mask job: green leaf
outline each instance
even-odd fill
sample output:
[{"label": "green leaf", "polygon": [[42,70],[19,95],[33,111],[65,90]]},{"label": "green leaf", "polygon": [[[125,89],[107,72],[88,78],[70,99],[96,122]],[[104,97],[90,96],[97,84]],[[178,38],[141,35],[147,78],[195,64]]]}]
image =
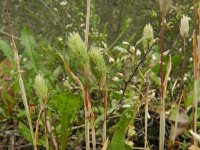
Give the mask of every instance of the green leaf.
[{"label": "green leaf", "polygon": [[[192,106],[193,105],[194,95],[194,85],[193,87],[194,81],[192,80],[190,84],[191,84],[191,87],[190,87],[188,96],[185,103],[186,107]],[[198,92],[198,100],[200,97],[200,92]],[[200,79],[198,79],[198,85],[200,85]],[[200,86],[198,86],[198,91],[200,91]]]},{"label": "green leaf", "polygon": [[0,40],[0,49],[4,54],[5,56],[11,60],[13,59],[12,56],[12,50],[9,44],[6,42],[2,40]]},{"label": "green leaf", "polygon": [[[31,134],[29,129],[24,123],[20,122],[19,123],[19,131],[22,136],[28,141],[32,143],[33,142]],[[39,145],[45,147],[45,141],[40,139],[41,140],[36,141],[38,142],[37,145]]]},{"label": "green leaf", "polygon": [[32,142],[32,137],[29,129],[26,125],[21,122],[19,122],[19,130],[21,135],[28,141]]},{"label": "green leaf", "polygon": [[119,121],[116,126],[116,130],[112,138],[111,145],[109,149],[110,150],[126,150],[127,148],[129,149],[128,145],[127,147],[125,143],[126,130],[132,119],[132,111],[130,109],[126,109],[123,113],[122,116],[121,116]]},{"label": "green leaf", "polygon": [[25,53],[30,57],[32,65],[35,70],[36,71],[37,71],[35,62],[33,54],[34,53],[33,50],[34,50],[36,46],[36,42],[34,38],[28,28],[25,27],[22,31],[21,34],[21,42],[22,44],[25,48]]},{"label": "green leaf", "polygon": [[61,148],[62,150],[66,149],[66,143],[67,139],[69,136],[71,129],[71,125],[74,119],[75,118],[78,111],[80,109],[81,101],[79,97],[74,95],[70,93],[64,93],[55,96],[50,100],[49,105],[49,106],[57,112],[60,116],[60,117],[61,124],[59,124],[58,123],[57,128],[61,129],[58,131],[58,135],[60,135],[59,139],[61,143]]}]

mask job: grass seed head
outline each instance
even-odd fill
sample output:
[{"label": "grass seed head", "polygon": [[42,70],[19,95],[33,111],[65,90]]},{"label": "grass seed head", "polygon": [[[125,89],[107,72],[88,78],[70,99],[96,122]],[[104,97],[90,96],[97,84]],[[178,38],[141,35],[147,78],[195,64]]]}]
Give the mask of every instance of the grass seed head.
[{"label": "grass seed head", "polygon": [[105,83],[107,70],[104,60],[103,55],[101,54],[99,49],[94,47],[93,47],[89,53],[90,63],[90,67],[93,74],[98,82],[101,88],[102,86],[103,88],[103,86]]},{"label": "grass seed head", "polygon": [[188,36],[189,28],[189,22],[190,18],[186,15],[183,15],[182,20],[181,18],[180,29],[180,33],[183,38],[186,38]]},{"label": "grass seed head", "polygon": [[41,74],[37,74],[39,75],[36,75],[35,79],[34,88],[37,96],[41,99],[43,99],[47,97],[48,93],[48,89],[44,79],[42,75]]},{"label": "grass seed head", "polygon": [[154,38],[153,28],[152,27],[150,23],[148,24],[144,27],[143,34],[143,44],[144,48],[147,48],[148,44],[150,47],[152,43],[152,41]]},{"label": "grass seed head", "polygon": [[70,33],[68,39],[67,44],[69,48],[68,51],[69,56],[70,60],[69,59],[70,68],[75,72],[81,73],[82,74],[87,75],[89,71],[89,58],[85,44],[82,39],[78,33],[72,32],[74,33]]},{"label": "grass seed head", "polygon": [[169,5],[169,0],[159,0],[160,8],[162,15],[164,15],[165,16],[167,12]]}]

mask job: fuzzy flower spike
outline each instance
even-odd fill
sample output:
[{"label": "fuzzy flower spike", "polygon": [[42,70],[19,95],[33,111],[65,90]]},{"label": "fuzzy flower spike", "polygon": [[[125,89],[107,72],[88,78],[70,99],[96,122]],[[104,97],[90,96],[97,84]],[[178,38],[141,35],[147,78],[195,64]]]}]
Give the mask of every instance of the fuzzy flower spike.
[{"label": "fuzzy flower spike", "polygon": [[151,46],[152,42],[152,41],[154,38],[153,28],[152,27],[150,23],[148,24],[144,27],[143,34],[143,44],[144,48],[147,48],[147,46]]},{"label": "fuzzy flower spike", "polygon": [[74,33],[70,33],[68,39],[67,44],[69,48],[68,50],[68,54],[70,59],[69,61],[70,67],[74,72],[77,72],[83,74],[83,75],[87,75],[89,71],[89,58],[88,56],[87,49],[82,39],[78,33],[72,32]]},{"label": "fuzzy flower spike", "polygon": [[180,28],[180,32],[182,37],[185,38],[188,36],[189,28],[189,22],[190,18],[186,15],[183,15],[182,20],[181,18]]},{"label": "fuzzy flower spike", "polygon": [[100,52],[101,51],[97,48],[93,47],[89,53],[90,63],[90,67],[93,74],[98,82],[101,88],[102,86],[103,88],[104,83],[105,84],[107,69],[104,61],[103,56]]},{"label": "fuzzy flower spike", "polygon": [[44,79],[42,75],[41,74],[37,74],[39,75],[36,75],[35,79],[34,88],[37,96],[41,99],[45,99],[47,97],[48,93],[48,89]]}]

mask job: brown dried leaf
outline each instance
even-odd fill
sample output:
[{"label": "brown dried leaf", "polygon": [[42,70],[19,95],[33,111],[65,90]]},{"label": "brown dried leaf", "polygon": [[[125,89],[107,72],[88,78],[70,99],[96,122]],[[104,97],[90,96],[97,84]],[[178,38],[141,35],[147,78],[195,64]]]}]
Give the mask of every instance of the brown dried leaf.
[{"label": "brown dried leaf", "polygon": [[189,147],[188,150],[200,150],[200,148],[194,145],[193,145]]}]

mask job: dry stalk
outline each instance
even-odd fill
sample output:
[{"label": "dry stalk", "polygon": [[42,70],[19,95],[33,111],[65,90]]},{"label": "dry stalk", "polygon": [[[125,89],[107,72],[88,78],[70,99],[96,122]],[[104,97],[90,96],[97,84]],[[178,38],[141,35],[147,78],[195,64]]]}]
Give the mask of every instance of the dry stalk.
[{"label": "dry stalk", "polygon": [[106,83],[103,90],[103,97],[104,101],[103,99],[104,103],[104,117],[103,130],[103,143],[107,142],[106,141],[106,130],[107,126],[106,128],[107,124],[106,126],[107,114],[107,98],[108,97],[107,94],[108,96],[107,91]]},{"label": "dry stalk", "polygon": [[90,10],[91,0],[87,0],[87,6],[86,19],[86,24],[85,37],[85,44],[88,49],[88,44],[89,30],[89,26],[90,14]]},{"label": "dry stalk", "polygon": [[[193,109],[193,130],[196,134],[197,128],[197,115],[198,99],[198,87],[199,71],[199,54],[197,42],[197,38],[194,32],[193,35],[193,61],[194,77],[194,94]],[[197,145],[197,142],[194,138],[194,144]],[[198,41],[199,43],[199,40]]]},{"label": "dry stalk", "polygon": [[21,75],[21,71],[19,57],[17,48],[15,42],[13,34],[11,19],[11,17],[8,10],[8,0],[4,0],[5,12],[5,14],[7,18],[8,23],[8,27],[10,38],[11,46],[14,54],[14,58],[16,65],[18,76],[19,83],[20,89],[21,94],[23,102],[25,108],[26,116],[28,121],[29,127],[31,134],[33,142],[34,150],[37,150],[37,146],[35,141],[34,143],[34,135],[31,119],[30,115],[29,108],[27,100],[26,93],[23,80]]},{"label": "dry stalk", "polygon": [[44,117],[45,133],[45,138],[46,150],[49,150],[49,144],[48,139],[48,135],[47,122],[46,108],[47,104],[47,97],[45,100],[44,113],[43,117]]},{"label": "dry stalk", "polygon": [[181,78],[183,78],[184,74],[185,63],[185,59],[186,47],[186,38],[184,36],[184,48],[183,52],[182,61],[181,74]]},{"label": "dry stalk", "polygon": [[[89,117],[90,117],[92,125],[92,140],[93,150],[96,150],[96,141],[95,124],[95,117],[92,111],[92,102],[90,98],[88,83],[87,79],[85,80],[86,84],[86,89],[85,94],[88,96],[84,97],[87,99],[85,99],[86,109],[89,109],[85,112],[87,112],[85,116],[86,118],[85,122],[87,123],[85,129],[86,129],[85,133],[86,139],[86,150],[89,150],[90,149],[89,140]],[[87,0],[87,4],[86,21],[85,38],[85,44],[88,49],[89,28],[90,14],[90,12],[91,0]]]},{"label": "dry stalk", "polygon": [[46,123],[49,134],[50,133],[52,140],[52,141],[54,145],[56,150],[59,150],[58,142],[57,142],[55,134],[52,132],[52,128],[48,117],[47,118]]},{"label": "dry stalk", "polygon": [[[85,78],[85,84],[84,93],[84,97],[85,113],[85,138],[86,146],[86,150],[89,150],[90,148],[90,144],[89,139],[90,141],[89,130],[89,121],[91,116],[92,108],[89,97],[88,81],[86,76]],[[93,141],[93,133],[92,135],[92,143]],[[93,143],[93,147],[95,144],[96,143]],[[94,125],[93,123],[92,126]]]},{"label": "dry stalk", "polygon": [[42,106],[38,115],[38,117],[36,123],[36,129],[34,139],[35,142],[37,142],[38,133],[40,121],[40,118],[43,114],[45,129],[45,136],[46,150],[50,149],[49,148],[49,145],[47,131],[47,125],[46,112],[47,100],[46,98],[45,103],[43,107]]},{"label": "dry stalk", "polygon": [[163,60],[164,44],[164,35],[165,29],[164,25],[165,15],[162,15],[162,24],[161,39],[161,53],[160,51],[161,58],[160,71],[161,87],[161,103],[160,118],[160,127],[159,142],[159,150],[163,150],[164,148],[165,132],[165,108],[164,93],[163,78]]},{"label": "dry stalk", "polygon": [[[199,16],[197,17],[196,0],[193,0],[194,12],[194,26],[195,30],[193,34],[193,58],[194,80],[194,93],[193,110],[193,130],[196,134],[197,130],[197,117],[198,101],[198,87],[199,71],[199,62],[200,56],[199,52],[200,48],[200,39],[198,34],[200,31],[200,30],[198,31],[198,19],[200,19],[200,9],[199,7],[198,14]],[[194,138],[193,138],[195,147],[196,146],[198,146],[197,140]],[[199,27],[200,29],[200,25]]]},{"label": "dry stalk", "polygon": [[144,137],[145,141],[145,149],[147,149],[148,145],[148,131],[147,133],[148,129],[147,127],[148,121],[148,110],[149,96],[148,96],[150,83],[149,82],[148,71],[146,75],[147,85],[146,95],[145,108],[145,139]]}]

